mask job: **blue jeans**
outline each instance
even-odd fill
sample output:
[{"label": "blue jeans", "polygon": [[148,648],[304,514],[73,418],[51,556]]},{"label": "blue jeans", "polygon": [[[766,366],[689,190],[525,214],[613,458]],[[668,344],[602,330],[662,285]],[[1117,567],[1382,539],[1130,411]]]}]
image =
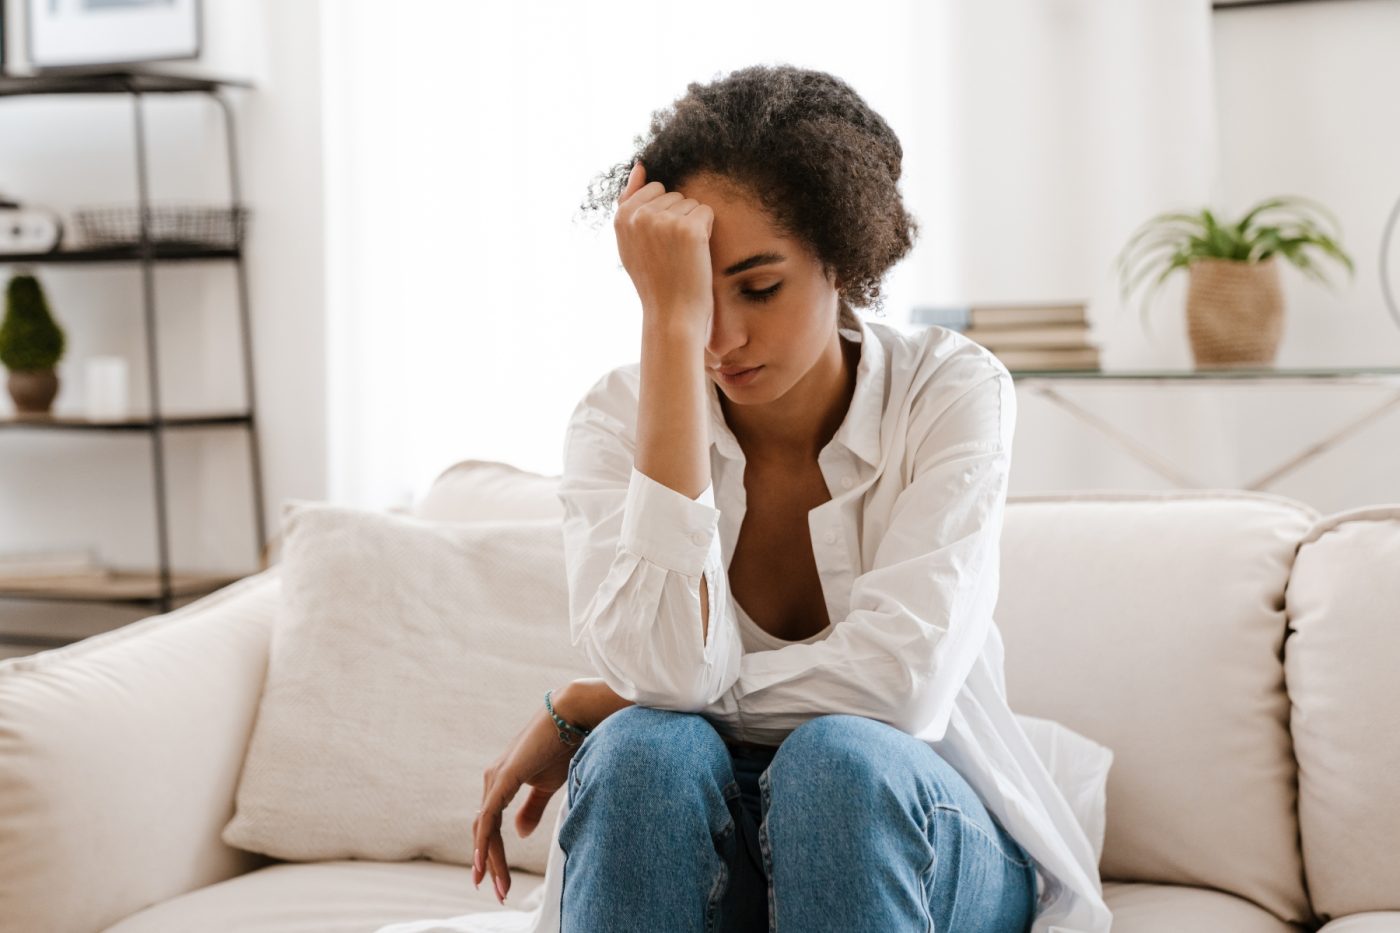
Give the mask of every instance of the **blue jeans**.
[{"label": "blue jeans", "polygon": [[968,783],[927,744],[885,723],[861,716],[829,714],[802,723],[775,749],[731,747],[702,715],[631,705],[609,716],[585,739],[568,765],[568,810],[557,839],[564,855],[560,933],[729,931],[786,933],[935,931],[961,933],[1025,933],[1032,923],[1037,895],[1034,862],[992,816]]}]

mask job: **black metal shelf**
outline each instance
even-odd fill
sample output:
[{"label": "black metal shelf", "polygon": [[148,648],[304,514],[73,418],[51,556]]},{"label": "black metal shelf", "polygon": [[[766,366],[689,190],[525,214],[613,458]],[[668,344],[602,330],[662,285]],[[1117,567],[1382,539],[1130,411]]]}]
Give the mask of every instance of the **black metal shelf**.
[{"label": "black metal shelf", "polygon": [[0,97],[47,95],[146,93],[213,93],[224,87],[252,88],[251,83],[240,80],[198,77],[136,70],[104,70],[100,71],[49,73],[26,76],[0,76]]},{"label": "black metal shelf", "polygon": [[[67,249],[42,253],[20,254],[0,254],[0,265],[11,264],[81,264],[88,263],[141,262],[145,260],[139,244],[125,247],[98,247]],[[242,248],[213,248],[204,246],[152,243],[153,258],[157,262],[177,262],[241,259]]]},{"label": "black metal shelf", "polygon": [[[16,413],[10,416],[0,418],[0,429],[17,428],[60,430],[139,431],[154,430],[158,427],[156,419],[148,415],[135,415],[117,419],[92,419],[79,415],[68,415]],[[224,413],[176,414],[162,413],[159,426],[172,429],[187,428],[241,427],[253,424],[253,415],[247,411]]]},{"label": "black metal shelf", "polygon": [[[0,599],[42,599],[121,604],[149,604],[162,613],[172,610],[176,597],[205,594],[235,581],[239,576],[171,572],[165,469],[164,437],[166,429],[231,428],[247,430],[256,542],[260,570],[268,566],[261,462],[256,424],[248,282],[242,247],[219,248],[154,240],[149,225],[151,203],[144,115],[146,94],[198,93],[216,103],[224,118],[230,206],[237,212],[242,203],[233,112],[222,90],[231,87],[251,87],[249,82],[134,70],[111,70],[0,77],[0,98],[40,95],[126,94],[132,105],[133,129],[140,228],[138,241],[128,246],[75,248],[46,253],[0,256],[0,265],[136,263],[141,271],[148,382],[147,413],[106,421],[65,414],[17,414],[0,420],[0,428],[148,433],[151,438],[158,556],[155,568],[138,571],[113,571],[102,581],[81,575],[44,581],[0,582]],[[160,399],[154,268],[161,262],[231,261],[235,270],[246,403],[240,410],[166,413]],[[63,644],[64,640],[51,636],[6,633],[0,639],[8,643]]]}]

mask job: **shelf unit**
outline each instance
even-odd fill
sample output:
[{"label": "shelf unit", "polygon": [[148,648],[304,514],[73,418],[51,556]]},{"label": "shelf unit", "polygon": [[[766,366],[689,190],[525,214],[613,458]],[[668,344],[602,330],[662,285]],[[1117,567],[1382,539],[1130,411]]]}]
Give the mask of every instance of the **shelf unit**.
[{"label": "shelf unit", "polygon": [[1186,388],[1196,386],[1246,389],[1304,384],[1313,387],[1372,387],[1385,390],[1382,401],[1313,442],[1301,451],[1283,459],[1253,479],[1236,484],[1238,488],[1262,492],[1311,461],[1332,450],[1394,410],[1400,410],[1400,367],[1392,366],[1282,368],[1257,364],[1218,364],[1187,370],[1156,369],[1142,370],[1091,370],[1077,371],[1011,370],[1019,391],[1041,397],[1106,437],[1143,465],[1171,482],[1176,488],[1195,489],[1217,486],[1163,457],[1150,446],[1069,397],[1063,390],[1069,386],[1145,386]]},{"label": "shelf unit", "polygon": [[[139,241],[130,247],[61,249],[50,253],[0,255],[0,267],[16,265],[126,263],[140,268],[149,392],[147,412],[120,419],[98,420],[49,413],[0,416],[0,429],[123,432],[144,432],[150,434],[157,548],[157,566],[147,570],[110,570],[105,578],[83,575],[49,577],[18,581],[0,581],[0,599],[55,600],[153,607],[156,612],[170,612],[176,598],[201,596],[238,580],[242,576],[172,572],[170,555],[164,443],[166,430],[230,429],[247,431],[258,569],[268,568],[261,458],[258,444],[247,274],[241,235],[233,248],[204,248],[155,242],[150,235],[150,188],[144,108],[147,94],[203,94],[216,104],[223,116],[231,209],[242,205],[234,116],[225,92],[227,88],[252,86],[245,81],[126,71],[0,77],[0,98],[40,95],[122,95],[130,99],[136,163],[137,201],[141,220]],[[156,264],[199,261],[231,263],[236,284],[246,407],[232,411],[169,413],[162,403],[158,374],[155,273]],[[5,633],[0,639],[11,644],[57,646],[73,640],[41,635]]]}]

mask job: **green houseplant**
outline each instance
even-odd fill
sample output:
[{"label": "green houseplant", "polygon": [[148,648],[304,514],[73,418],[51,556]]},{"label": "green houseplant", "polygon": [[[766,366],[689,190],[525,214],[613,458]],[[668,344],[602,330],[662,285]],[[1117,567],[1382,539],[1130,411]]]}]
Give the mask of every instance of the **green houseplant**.
[{"label": "green houseplant", "polygon": [[1117,258],[1123,300],[1150,277],[1154,277],[1141,303],[1142,320],[1146,328],[1148,304],[1168,276],[1179,269],[1187,269],[1189,281],[1186,311],[1191,348],[1197,364],[1226,364],[1274,361],[1282,334],[1283,296],[1279,281],[1277,257],[1281,256],[1311,278],[1329,285],[1309,250],[1337,260],[1354,275],[1354,263],[1339,244],[1339,224],[1326,208],[1309,198],[1282,196],[1263,200],[1248,209],[1236,223],[1224,222],[1207,208],[1196,214],[1170,211],[1151,218],[1135,231]]},{"label": "green houseplant", "polygon": [[4,315],[0,323],[0,362],[9,370],[8,389],[19,413],[44,413],[49,411],[58,390],[58,379],[54,366],[64,353],[65,333],[51,315],[47,299],[37,278],[30,273],[22,272],[11,277],[6,289]]}]

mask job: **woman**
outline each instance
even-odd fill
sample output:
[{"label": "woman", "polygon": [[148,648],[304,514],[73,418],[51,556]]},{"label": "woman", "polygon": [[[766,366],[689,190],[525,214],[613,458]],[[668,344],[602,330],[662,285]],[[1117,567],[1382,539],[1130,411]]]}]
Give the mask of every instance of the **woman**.
[{"label": "woman", "polygon": [[476,885],[489,873],[503,904],[511,883],[500,833],[503,808],[529,786],[515,819],[522,835],[536,828],[553,793],[568,784],[535,930],[958,931],[1109,930],[1094,857],[1082,828],[1005,704],[1000,633],[992,617],[1016,402],[1010,374],[987,350],[954,332],[934,327],[915,336],[857,318],[851,306],[879,305],[881,278],[907,252],[918,229],[897,192],[903,150],[889,126],[841,79],[789,66],[753,66],[700,86],[657,115],[636,159],[615,168],[591,206],[612,210],[620,257],[641,298],[641,361],[609,371],[586,393],[569,422],[561,487],[572,638],[601,675],[552,690],[521,735],[485,772],[482,809],[473,824]]}]

